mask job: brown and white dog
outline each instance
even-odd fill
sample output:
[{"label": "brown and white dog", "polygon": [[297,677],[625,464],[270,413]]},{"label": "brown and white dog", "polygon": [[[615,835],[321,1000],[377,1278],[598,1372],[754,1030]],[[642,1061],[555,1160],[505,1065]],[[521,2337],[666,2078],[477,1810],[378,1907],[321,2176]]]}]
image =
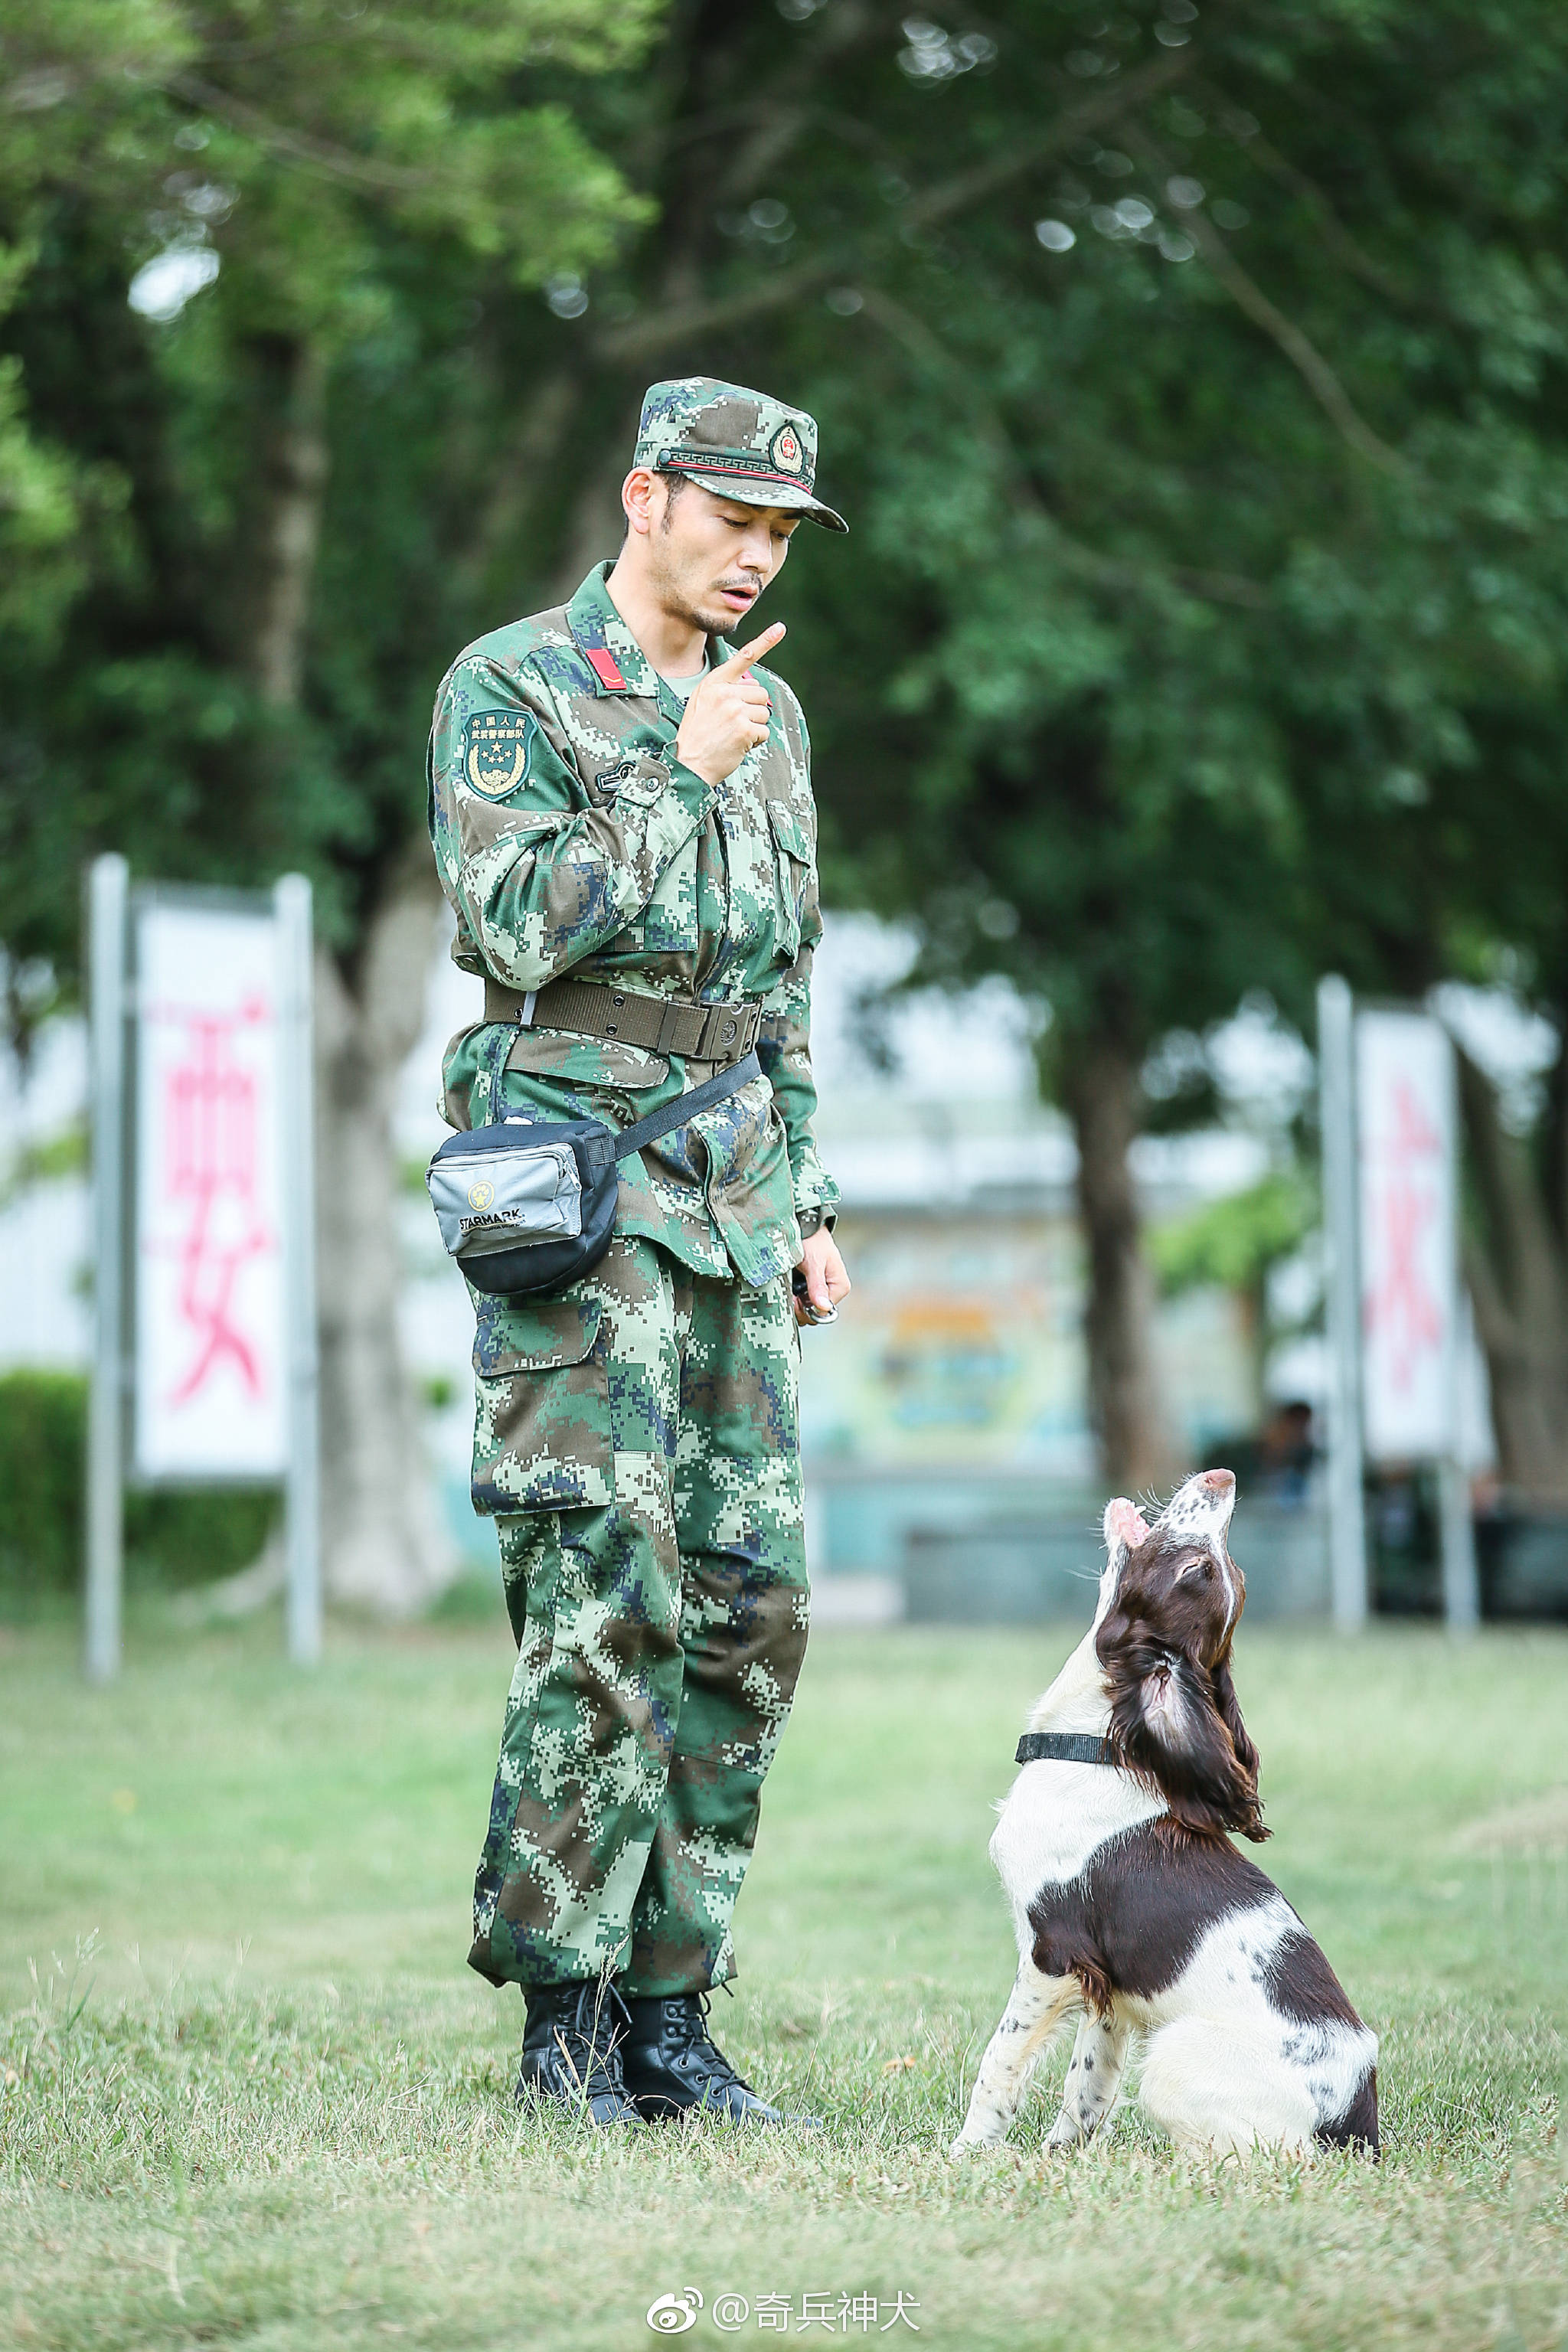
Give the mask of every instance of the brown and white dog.
[{"label": "brown and white dog", "polygon": [[[1242,1723],[1228,1662],[1246,1588],[1226,1544],[1236,1479],[1221,1468],[1189,1478],[1151,1528],[1128,1500],[1112,1501],[1103,1521],[1109,1554],[1092,1627],[1034,1710],[1023,1747],[1048,1752],[1022,1765],[989,1849],[1014,1909],[1020,1958],[1012,1997],[984,2054],[954,2155],[999,2143],[1009,2128],[1034,2063],[1061,2019],[1082,2016],[1050,2145],[1068,2147],[1089,2137],[1114,2105],[1133,2034],[1146,2036],[1139,2100],[1179,2145],[1220,2152],[1335,2145],[1377,2153],[1376,2039],[1358,2019],[1321,1951],[1271,1881],[1232,1845],[1226,1832],[1262,1840],[1256,1751]],[[1076,1760],[1098,1738],[1111,1761]]]}]

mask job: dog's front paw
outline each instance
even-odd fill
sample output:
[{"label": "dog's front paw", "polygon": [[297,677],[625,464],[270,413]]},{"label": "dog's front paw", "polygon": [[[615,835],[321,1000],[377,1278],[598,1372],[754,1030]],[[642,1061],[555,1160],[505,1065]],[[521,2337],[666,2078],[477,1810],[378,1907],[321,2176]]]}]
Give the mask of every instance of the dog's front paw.
[{"label": "dog's front paw", "polygon": [[947,2149],[949,2162],[959,2163],[977,2154],[997,2147],[1001,2143],[1003,2136],[1000,2131],[988,2132],[966,2125]]}]

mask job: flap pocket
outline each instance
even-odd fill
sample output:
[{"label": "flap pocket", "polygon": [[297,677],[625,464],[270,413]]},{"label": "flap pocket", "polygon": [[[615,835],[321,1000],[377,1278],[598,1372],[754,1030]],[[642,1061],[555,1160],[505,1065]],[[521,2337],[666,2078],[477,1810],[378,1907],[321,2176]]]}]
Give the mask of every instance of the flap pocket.
[{"label": "flap pocket", "polygon": [[598,1299],[566,1297],[536,1301],[499,1297],[475,1293],[477,1328],[472,1361],[475,1371],[483,1378],[502,1378],[521,1371],[545,1372],[582,1363],[591,1355],[599,1331],[601,1307]]},{"label": "flap pocket", "polygon": [[768,822],[774,845],[773,860],[776,900],[774,950],[777,962],[786,966],[792,964],[800,950],[804,906],[811,852],[805,831],[795,811],[784,801],[773,799],[767,803]]},{"label": "flap pocket", "polygon": [[777,849],[804,866],[810,863],[812,854],[810,843],[804,826],[793,808],[783,800],[770,799],[767,804],[768,821]]},{"label": "flap pocket", "polygon": [[471,1492],[475,1508],[484,1516],[608,1507],[616,1499],[606,1328],[601,1328],[602,1300],[570,1294],[559,1299],[534,1301],[476,1297],[478,1328],[473,1356],[478,1380]]},{"label": "flap pocket", "polygon": [[560,1078],[573,1085],[636,1091],[661,1085],[668,1077],[668,1058],[611,1040],[593,1039],[561,1031],[520,1029],[508,1055],[508,1068],[531,1076]]}]

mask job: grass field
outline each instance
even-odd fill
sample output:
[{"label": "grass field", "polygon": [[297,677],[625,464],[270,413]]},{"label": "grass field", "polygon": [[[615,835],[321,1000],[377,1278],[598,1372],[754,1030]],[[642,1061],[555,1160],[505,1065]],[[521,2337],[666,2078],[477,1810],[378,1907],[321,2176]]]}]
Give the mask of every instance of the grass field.
[{"label": "grass field", "polygon": [[814,1643],[737,1925],[742,1978],[717,2028],[759,2084],[826,2116],[822,2135],[641,2134],[630,2144],[518,2122],[510,2105],[521,2007],[466,1970],[467,1904],[510,1654],[500,1622],[394,1636],[338,1629],[314,1678],[283,1668],[271,1626],[197,1638],[143,1625],[115,1691],[86,1693],[60,1631],[0,1633],[0,2343],[30,2347],[626,2347],[654,2340],[644,2314],[658,2294],[695,2286],[706,2299],[689,2342],[716,2343],[715,2297],[747,2297],[739,2342],[781,2335],[779,2296],[791,2336],[837,2333],[841,2298],[865,2295],[853,2335],[1020,2352],[1398,2346],[1556,2352],[1568,2332],[1568,2177],[1556,2129],[1568,1973],[1568,1639],[1495,1633],[1460,1649],[1426,1632],[1384,1632],[1352,1648],[1293,1632],[1243,1633],[1238,1675],[1277,1837],[1261,1858],[1316,1931],[1382,2042],[1385,2163],[1176,2160],[1130,2109],[1083,2155],[1044,2153],[1058,2051],[1006,2152],[955,2169],[942,2156],[1011,1976],[1011,1942],[984,1846],[1023,1711],[1074,1638],[1068,1632],[835,1633]]}]

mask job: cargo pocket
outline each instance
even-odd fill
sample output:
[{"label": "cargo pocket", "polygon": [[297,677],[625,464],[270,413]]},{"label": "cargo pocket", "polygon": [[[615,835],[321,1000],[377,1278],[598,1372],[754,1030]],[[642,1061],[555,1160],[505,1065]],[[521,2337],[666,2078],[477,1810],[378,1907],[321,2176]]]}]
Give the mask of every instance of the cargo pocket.
[{"label": "cargo pocket", "polygon": [[476,1296],[478,1324],[473,1357],[477,1390],[471,1496],[477,1512],[491,1516],[608,1506],[615,1497],[606,1336],[599,1300],[572,1297],[538,1302]]},{"label": "cargo pocket", "polygon": [[800,820],[786,802],[771,799],[767,804],[768,822],[773,843],[777,909],[775,934],[777,960],[785,964],[794,962],[801,945],[804,902],[811,856],[810,844]]}]

